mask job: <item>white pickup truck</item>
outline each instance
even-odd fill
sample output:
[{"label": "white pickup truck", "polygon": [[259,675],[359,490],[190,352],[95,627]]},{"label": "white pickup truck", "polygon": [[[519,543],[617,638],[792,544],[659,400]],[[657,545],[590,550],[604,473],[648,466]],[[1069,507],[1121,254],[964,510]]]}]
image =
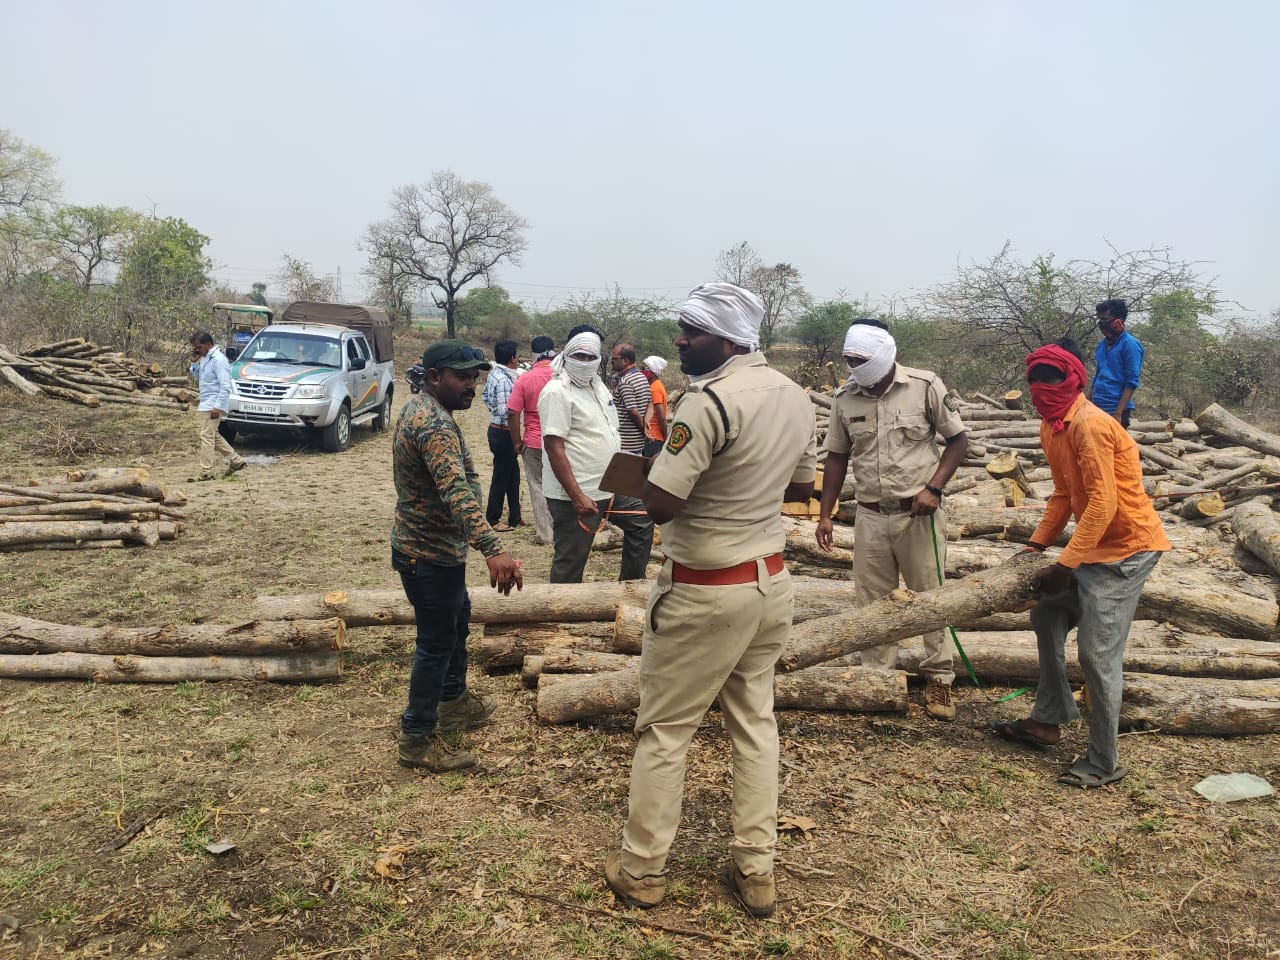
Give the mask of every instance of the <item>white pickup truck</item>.
[{"label": "white pickup truck", "polygon": [[296,428],[319,430],[324,450],[337,453],[350,447],[353,425],[368,423],[377,431],[390,427],[394,381],[391,321],[383,310],[364,306],[300,301],[289,305],[276,322],[258,331],[232,364],[230,406],[225,419],[230,430]]}]

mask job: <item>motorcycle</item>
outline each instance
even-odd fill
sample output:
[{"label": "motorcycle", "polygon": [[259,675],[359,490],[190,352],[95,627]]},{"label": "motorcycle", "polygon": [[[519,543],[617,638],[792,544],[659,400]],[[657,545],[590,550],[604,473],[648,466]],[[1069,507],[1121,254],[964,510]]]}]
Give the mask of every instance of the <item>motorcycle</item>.
[{"label": "motorcycle", "polygon": [[416,394],[420,393],[424,389],[426,377],[426,372],[421,362],[416,362],[408,368],[406,375],[411,393]]}]

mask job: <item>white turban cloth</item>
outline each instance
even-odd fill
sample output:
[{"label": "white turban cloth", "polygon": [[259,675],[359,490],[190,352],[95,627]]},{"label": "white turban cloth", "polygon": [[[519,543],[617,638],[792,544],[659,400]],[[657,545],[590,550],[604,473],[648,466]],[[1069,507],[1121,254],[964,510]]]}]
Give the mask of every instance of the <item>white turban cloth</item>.
[{"label": "white turban cloth", "polygon": [[660,356],[655,355],[644,358],[643,362],[644,366],[656,375],[660,377],[666,368],[668,361]]},{"label": "white turban cloth", "polygon": [[[577,386],[586,386],[598,372],[600,359],[602,352],[602,340],[593,333],[583,331],[566,342],[561,353],[552,360],[553,373],[558,376],[562,374]],[[574,353],[590,353],[595,359],[591,361],[578,361],[570,358]]]},{"label": "white turban cloth", "polygon": [[691,325],[727,340],[752,352],[759,350],[759,332],[764,313],[763,305],[755,294],[739,286],[724,282],[703,283],[692,290],[688,298],[679,308],[679,318]]},{"label": "white turban cloth", "polygon": [[847,332],[842,351],[844,356],[867,361],[850,369],[849,381],[858,387],[869,388],[883,380],[892,370],[896,359],[896,342],[888,332],[875,326],[864,324],[854,324]]}]

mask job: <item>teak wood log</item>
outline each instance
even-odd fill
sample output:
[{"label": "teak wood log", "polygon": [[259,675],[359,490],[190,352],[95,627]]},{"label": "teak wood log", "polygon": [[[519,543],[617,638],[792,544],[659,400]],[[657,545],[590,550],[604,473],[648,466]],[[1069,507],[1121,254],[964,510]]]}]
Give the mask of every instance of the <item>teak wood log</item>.
[{"label": "teak wood log", "polygon": [[1280,575],[1280,517],[1272,507],[1269,498],[1257,498],[1235,508],[1234,525],[1239,544],[1264,562],[1275,574]]},{"label": "teak wood log", "polygon": [[[1125,671],[1180,676],[1255,679],[1280,677],[1280,645],[1268,642],[1228,639],[1181,632],[1162,625],[1146,623],[1145,628],[1131,630],[1123,661]],[[1039,658],[1035,635],[1033,631],[979,632],[960,631],[960,640],[980,681],[994,680],[1036,682],[1039,676]],[[926,654],[922,646],[900,646],[897,664],[898,669],[915,673]],[[1074,682],[1084,681],[1073,636],[1065,648],[1067,675]],[[961,670],[957,675],[962,683],[968,676]]]},{"label": "teak wood log", "polygon": [[103,655],[82,653],[22,654],[0,654],[0,677],[19,679],[86,679],[98,682],[152,682],[207,681],[249,679],[283,682],[310,682],[339,677],[342,654],[336,650],[320,650],[302,653],[261,656],[154,657],[130,655]]},{"label": "teak wood log", "polygon": [[[907,704],[906,674],[845,665],[830,665],[775,678],[775,708],[782,709],[842,710],[853,712],[903,712]],[[639,704],[639,669],[627,669],[605,673],[581,675],[543,674],[538,679],[536,711],[540,720],[556,724],[635,709]]]},{"label": "teak wood log", "polygon": [[0,548],[40,542],[117,539],[153,547],[159,540],[159,532],[154,523],[90,521],[69,519],[28,523],[17,521],[0,524]]},{"label": "teak wood log", "polygon": [[109,655],[180,656],[241,654],[258,655],[318,650],[340,650],[345,646],[346,626],[340,619],[286,622],[249,621],[232,624],[181,624],[150,627],[88,627],[53,623],[0,612],[0,652],[12,654],[37,654],[69,652]]},{"label": "teak wood log", "polygon": [[1161,676],[1136,673],[1125,673],[1120,728],[1157,728],[1166,733],[1189,735],[1229,736],[1280,733],[1280,679],[1236,680]]},{"label": "teak wood log", "polygon": [[606,652],[560,648],[548,648],[541,654],[526,656],[523,661],[521,672],[522,685],[528,688],[536,687],[540,674],[594,674],[635,667],[635,656]]},{"label": "teak wood log", "polygon": [[1280,437],[1254,427],[1241,420],[1216,403],[1212,403],[1195,418],[1196,424],[1205,432],[1233,443],[1242,445],[1269,455],[1280,456]]},{"label": "teak wood log", "polygon": [[1275,601],[1247,595],[1212,577],[1200,573],[1193,568],[1171,566],[1162,561],[1146,581],[1138,606],[1137,617],[1170,623],[1189,631],[1268,641],[1280,639],[1277,629],[1277,618],[1280,612]]},{"label": "teak wood log", "polygon": [[555,629],[517,630],[505,633],[492,632],[486,627],[484,637],[471,643],[471,661],[487,672],[492,673],[521,666],[529,657],[542,655],[549,649],[572,649],[590,652],[606,652],[611,650],[613,623],[600,622],[600,626],[608,632],[599,635],[573,633]]}]

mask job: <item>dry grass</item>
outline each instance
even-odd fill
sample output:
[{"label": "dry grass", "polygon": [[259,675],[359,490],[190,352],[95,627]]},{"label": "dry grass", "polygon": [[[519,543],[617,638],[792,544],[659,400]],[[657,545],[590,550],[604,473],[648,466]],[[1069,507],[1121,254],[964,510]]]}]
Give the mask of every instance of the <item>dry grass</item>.
[{"label": "dry grass", "polygon": [[[915,706],[906,718],[783,713],[782,811],[816,821],[816,830],[782,836],[779,913],[767,923],[748,920],[715,879],[728,854],[731,771],[728,740],[714,710],[692,746],[684,818],[672,855],[669,900],[648,914],[620,908],[604,886],[600,867],[624,820],[632,737],[629,716],[551,729],[533,719],[533,697],[513,675],[474,681],[502,696],[497,723],[472,739],[483,765],[473,773],[425,777],[395,766],[393,737],[411,662],[411,629],[353,630],[342,681],[313,687],[244,683],[116,686],[0,681],[0,915],[1,956],[388,957],[664,957],[1264,958],[1280,950],[1280,809],[1274,799],[1219,807],[1199,800],[1190,787],[1206,773],[1240,769],[1280,781],[1276,738],[1219,740],[1132,735],[1121,743],[1132,776],[1112,790],[1071,791],[1052,782],[1085,737],[1079,726],[1043,755],[991,742],[981,732],[989,717],[1021,715],[1021,702],[994,707],[964,688],[956,724],[933,724]],[[244,618],[257,592],[289,593],[338,586],[396,586],[386,544],[392,499],[386,439],[359,430],[353,450],[335,457],[294,441],[245,438],[243,452],[279,455],[281,461],[194,489],[184,537],[150,551],[0,555],[0,609],[68,622],[137,624]],[[69,412],[56,413],[131,453],[110,458],[144,463],[163,481],[179,485],[196,458],[193,422],[131,410]],[[0,473],[12,480],[67,466],[35,443],[50,408],[0,393]],[[545,579],[549,556],[521,531],[514,545],[532,579]],[[139,820],[146,825],[119,851],[99,850]],[[470,437],[483,437],[484,415],[476,409],[462,419]],[[592,561],[592,576],[612,576],[617,554]],[[237,848],[215,857],[203,845],[224,838]]]}]

